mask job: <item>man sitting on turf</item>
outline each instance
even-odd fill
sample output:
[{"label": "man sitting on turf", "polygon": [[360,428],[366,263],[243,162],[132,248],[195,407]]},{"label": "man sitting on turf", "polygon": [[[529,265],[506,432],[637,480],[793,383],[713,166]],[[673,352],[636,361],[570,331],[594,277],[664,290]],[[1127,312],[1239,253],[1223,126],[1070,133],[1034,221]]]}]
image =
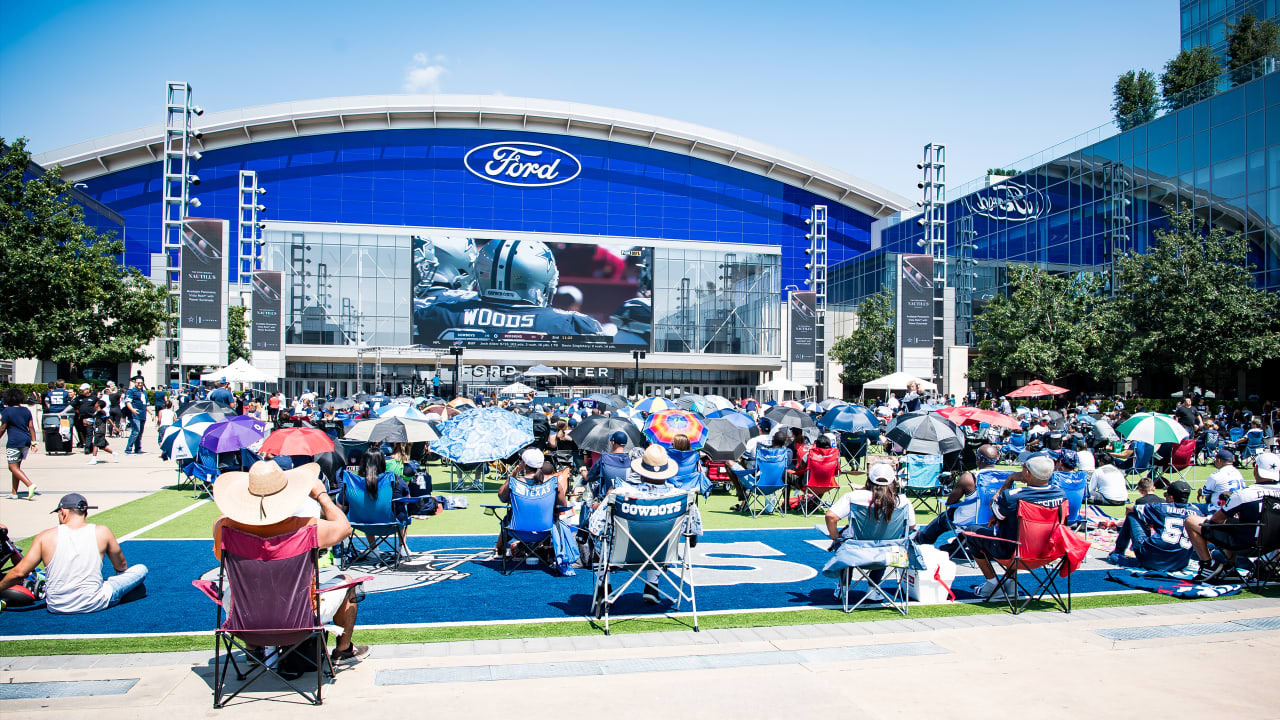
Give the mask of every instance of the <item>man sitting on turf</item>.
[{"label": "man sitting on turf", "polygon": [[[87,524],[88,510],[94,509],[81,494],[71,493],[62,497],[56,509],[59,525],[37,535],[29,552],[0,581],[0,592],[19,584],[43,562],[46,569],[45,601],[48,612],[66,614],[96,612],[117,605],[146,579],[147,568],[141,564],[129,566],[114,534],[106,525]],[[108,557],[117,574],[104,580],[101,569],[104,554]]]},{"label": "man sitting on turf", "polygon": [[1164,501],[1127,506],[1125,520],[1119,532],[1115,547],[1107,559],[1115,565],[1133,565],[1124,555],[1131,543],[1138,565],[1147,570],[1163,572],[1177,572],[1185,569],[1189,561],[1192,547],[1184,529],[1185,521],[1192,517],[1200,518],[1203,514],[1198,507],[1188,502],[1192,488],[1187,482],[1179,480],[1168,485]]},{"label": "man sitting on turf", "polygon": [[[1255,527],[1232,527],[1236,525],[1249,525],[1258,523],[1261,517],[1264,498],[1268,496],[1280,497],[1280,456],[1271,452],[1258,454],[1253,471],[1256,484],[1233,491],[1225,504],[1208,518],[1188,517],[1185,522],[1185,530],[1200,560],[1200,569],[1193,582],[1214,582],[1235,580],[1235,552],[1252,547],[1256,531]],[[1225,556],[1225,561],[1216,561],[1210,553],[1209,543],[1213,543]]]},{"label": "man sitting on turf", "polygon": [[[1046,455],[1032,455],[1025,460],[1021,470],[1010,474],[991,503],[994,528],[984,528],[976,532],[992,537],[1007,540],[1017,540],[1019,532],[1018,512],[1020,502],[1026,502],[1050,508],[1057,508],[1065,502],[1066,498],[1062,490],[1050,483],[1055,466],[1054,461]],[[976,562],[986,579],[984,584],[974,588],[973,592],[983,599],[991,599],[999,593],[1005,592],[991,564],[991,558],[1007,558],[1012,556],[1014,546],[1010,543],[971,537]],[[1014,488],[1016,482],[1024,482],[1026,487]]]}]

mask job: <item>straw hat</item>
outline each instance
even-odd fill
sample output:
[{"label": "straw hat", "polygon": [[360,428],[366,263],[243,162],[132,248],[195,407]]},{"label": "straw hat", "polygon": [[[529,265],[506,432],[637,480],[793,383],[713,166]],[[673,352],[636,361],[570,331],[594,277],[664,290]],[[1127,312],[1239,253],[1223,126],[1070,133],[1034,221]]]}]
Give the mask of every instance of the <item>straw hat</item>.
[{"label": "straw hat", "polygon": [[214,484],[213,493],[215,504],[224,515],[238,523],[255,526],[270,525],[291,517],[309,495],[320,475],[320,466],[314,462],[286,471],[273,461],[258,461],[246,472],[230,472],[221,475]]},{"label": "straw hat", "polygon": [[678,471],[678,465],[670,459],[666,449],[660,445],[654,443],[646,449],[641,457],[633,461],[631,465],[632,470],[645,479],[654,480],[665,480],[674,476]]}]

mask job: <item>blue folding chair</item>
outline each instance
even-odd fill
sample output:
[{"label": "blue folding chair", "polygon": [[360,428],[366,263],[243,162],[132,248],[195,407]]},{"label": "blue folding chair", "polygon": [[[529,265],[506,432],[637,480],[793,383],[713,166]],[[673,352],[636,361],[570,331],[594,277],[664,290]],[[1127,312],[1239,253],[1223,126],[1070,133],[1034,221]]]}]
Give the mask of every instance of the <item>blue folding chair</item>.
[{"label": "blue folding chair", "polygon": [[1244,435],[1245,443],[1246,443],[1241,455],[1241,460],[1242,464],[1256,461],[1256,457],[1262,450],[1263,436],[1263,432],[1261,428],[1252,428]]},{"label": "blue folding chair", "polygon": [[[963,541],[962,528],[954,523],[953,518],[955,513],[961,509],[974,506],[975,512],[982,501],[982,496],[980,492],[976,492],[953,504],[944,504],[944,511],[940,514],[947,529],[941,533],[933,544],[941,549],[949,543],[954,543],[954,548],[948,552],[958,563],[961,559],[972,566],[976,565],[974,559]],[[995,485],[991,491],[991,496],[994,497],[994,492],[1000,485]],[[990,500],[987,500],[987,508],[990,513]],[[960,558],[955,558],[958,553]]]},{"label": "blue folding chair", "polygon": [[1086,521],[1085,509],[1088,499],[1088,473],[1081,471],[1064,472],[1055,471],[1051,478],[1051,483],[1062,490],[1067,499],[1069,509],[1066,524],[1074,527],[1082,524]]},{"label": "blue folding chair", "polygon": [[[826,574],[839,569],[837,593],[847,614],[866,602],[873,588],[884,597],[884,602],[905,616],[908,612],[908,598],[905,574],[913,548],[909,533],[907,507],[897,507],[887,521],[876,519],[868,506],[853,504],[849,514],[850,537],[842,540],[836,554],[823,569]],[[857,602],[850,606],[851,587],[862,581],[867,582],[867,590]],[[885,587],[886,581],[891,579],[897,582],[890,593]]]},{"label": "blue folding chair", "polygon": [[992,502],[996,497],[1000,488],[1013,471],[1003,470],[979,470],[975,478],[979,497],[978,515],[975,524],[981,526],[987,525],[994,516],[991,509]]},{"label": "blue folding chair", "polygon": [[939,498],[948,494],[941,481],[941,471],[943,459],[941,455],[929,455],[909,454],[902,457],[903,462],[899,472],[904,481],[903,492],[911,499],[920,503],[919,508],[938,514],[942,511],[942,502]]},{"label": "blue folding chair", "polygon": [[[610,607],[646,571],[658,574],[654,585],[662,596],[675,603],[675,611],[679,611],[682,601],[689,600],[691,607],[695,632],[699,630],[691,559],[692,535],[687,534],[690,518],[696,506],[691,493],[658,498],[631,498],[615,495],[610,502],[608,527],[600,540],[600,549],[595,569],[595,584],[592,609],[596,618],[604,620],[606,635],[610,632]],[[627,572],[627,578],[622,584],[614,586],[608,579],[611,572]]]},{"label": "blue folding chair", "polygon": [[[411,522],[405,514],[403,523],[397,516],[397,504],[401,506],[419,499],[408,497],[399,499],[398,503],[393,499],[395,475],[389,472],[382,473],[378,479],[376,496],[371,496],[366,492],[365,479],[344,469],[340,474],[341,486],[339,494],[353,532],[343,545],[338,558],[339,569],[343,569],[372,557],[378,566],[396,568],[408,554],[407,548],[400,543],[400,530]],[[390,557],[383,551],[390,550]]]},{"label": "blue folding chair", "polygon": [[1237,444],[1244,438],[1244,429],[1240,426],[1236,426],[1229,429],[1229,436],[1231,444]]},{"label": "blue folding chair", "polygon": [[211,467],[198,462],[190,462],[181,467],[181,471],[192,484],[193,492],[193,498],[198,498],[202,490],[212,498],[213,486],[222,473],[215,467]]},{"label": "blue folding chair", "polygon": [[1150,474],[1153,480],[1158,479],[1159,469],[1153,464],[1154,446],[1144,442],[1134,442],[1134,453],[1131,466],[1125,472],[1126,485],[1130,491],[1136,489],[1138,479],[1143,475]]},{"label": "blue folding chair", "polygon": [[1200,454],[1199,463],[1211,462],[1220,447],[1220,436],[1217,430],[1211,429],[1205,431],[1204,436],[1204,442]]},{"label": "blue folding chair", "polygon": [[1026,436],[1022,433],[1012,433],[1009,439],[1009,442],[1001,447],[1001,458],[1007,460],[1016,460],[1022,453],[1026,451]]},{"label": "blue folding chair", "polygon": [[791,453],[785,448],[761,447],[756,452],[756,468],[753,474],[739,476],[746,497],[742,507],[753,517],[758,517],[762,514],[777,512],[785,514],[786,509],[782,497],[788,486],[785,471],[791,467]]},{"label": "blue folding chair", "polygon": [[666,482],[687,492],[693,492],[705,497],[710,495],[711,483],[701,466],[699,451],[693,450],[684,451],[672,449],[667,451],[670,459],[676,462],[678,467],[677,474]]},{"label": "blue folding chair", "polygon": [[[486,513],[499,518],[500,526],[498,545],[501,549],[501,573],[508,576],[520,562],[520,555],[536,556],[550,566],[554,566],[554,550],[552,546],[552,537],[557,509],[556,501],[558,489],[558,476],[548,476],[544,482],[535,485],[526,482],[520,477],[509,478],[510,502],[506,505],[482,505]],[[506,512],[499,516],[500,511]]]}]

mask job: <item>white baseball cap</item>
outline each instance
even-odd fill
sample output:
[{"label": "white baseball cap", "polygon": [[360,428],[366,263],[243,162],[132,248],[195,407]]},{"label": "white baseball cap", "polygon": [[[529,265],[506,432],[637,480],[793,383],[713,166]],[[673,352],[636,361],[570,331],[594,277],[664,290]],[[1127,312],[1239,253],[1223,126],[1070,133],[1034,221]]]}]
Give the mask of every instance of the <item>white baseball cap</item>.
[{"label": "white baseball cap", "polygon": [[893,467],[888,463],[881,462],[873,465],[868,469],[868,478],[873,485],[889,485],[895,480],[895,473]]},{"label": "white baseball cap", "polygon": [[79,390],[91,389],[92,386],[88,383],[84,383],[79,386]]},{"label": "white baseball cap", "polygon": [[545,460],[543,453],[539,450],[535,448],[528,448],[521,453],[521,459],[525,466],[532,470],[537,470],[541,468]]},{"label": "white baseball cap", "polygon": [[1256,472],[1260,478],[1276,481],[1280,480],[1280,455],[1273,452],[1262,452],[1256,456]]}]

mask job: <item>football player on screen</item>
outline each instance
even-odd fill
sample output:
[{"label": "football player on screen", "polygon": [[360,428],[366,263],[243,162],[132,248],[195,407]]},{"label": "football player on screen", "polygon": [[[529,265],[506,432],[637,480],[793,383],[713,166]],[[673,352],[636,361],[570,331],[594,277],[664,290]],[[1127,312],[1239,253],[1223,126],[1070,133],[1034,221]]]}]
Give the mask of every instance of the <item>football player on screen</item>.
[{"label": "football player on screen", "polygon": [[473,291],[475,287],[475,263],[478,253],[473,239],[449,236],[423,237],[414,236],[413,241],[414,301],[427,300],[448,291]]},{"label": "football player on screen", "polygon": [[489,241],[481,250],[475,264],[478,293],[448,293],[420,306],[415,303],[415,317],[421,341],[452,340],[473,335],[477,330],[493,337],[509,332],[520,332],[575,336],[600,335],[603,329],[595,319],[581,313],[550,308],[558,284],[559,272],[550,249],[540,241],[502,239]]}]

